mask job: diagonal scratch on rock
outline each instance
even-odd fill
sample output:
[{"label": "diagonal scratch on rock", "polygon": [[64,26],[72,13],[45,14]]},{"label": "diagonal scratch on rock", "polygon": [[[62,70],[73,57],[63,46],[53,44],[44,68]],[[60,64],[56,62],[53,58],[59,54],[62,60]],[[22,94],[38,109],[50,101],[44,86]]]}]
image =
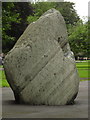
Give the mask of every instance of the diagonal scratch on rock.
[{"label": "diagonal scratch on rock", "polygon": [[[62,48],[58,47],[56,51],[52,54],[50,55],[52,56],[47,57],[47,59],[44,63],[44,59],[46,58],[42,57],[41,60],[35,65],[37,66],[34,66],[31,72],[31,73],[26,76],[27,81],[24,81],[26,82],[20,85],[21,86],[22,86],[19,90],[20,93],[24,88],[25,90],[25,88],[29,83],[29,82],[33,80],[42,69],[51,61],[60,50]],[[36,68],[39,70],[35,71],[35,69]],[[41,66],[41,64],[42,64],[42,65]],[[33,73],[33,74],[32,75],[32,73]]]}]

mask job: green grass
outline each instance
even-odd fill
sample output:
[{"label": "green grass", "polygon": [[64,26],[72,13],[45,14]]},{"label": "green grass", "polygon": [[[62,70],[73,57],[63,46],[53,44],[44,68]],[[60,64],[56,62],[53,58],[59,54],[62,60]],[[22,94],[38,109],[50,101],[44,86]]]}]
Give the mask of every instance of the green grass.
[{"label": "green grass", "polygon": [[88,70],[84,70],[78,69],[78,71],[80,78],[89,78],[90,76],[88,73]]},{"label": "green grass", "polygon": [[2,64],[1,66],[0,64],[0,68],[3,68]]},{"label": "green grass", "polygon": [[[90,61],[85,61],[87,62],[82,62],[76,63],[77,69],[79,74],[80,80],[81,81],[90,80],[90,74],[88,74],[90,71],[90,63],[89,65]],[[3,87],[1,86],[5,87],[9,87],[9,85],[6,79],[4,71],[0,71],[0,87]],[[3,68],[3,66],[0,66],[0,68]],[[88,80],[88,78],[89,78],[89,79]]]},{"label": "green grass", "polygon": [[0,87],[3,87],[1,86],[5,87],[9,87],[9,85],[6,79],[6,77],[4,71],[0,71]]},{"label": "green grass", "polygon": [[81,82],[84,78],[86,80],[90,80],[90,73],[89,75],[90,69],[90,61],[86,61],[88,62],[84,62],[76,63],[76,64],[80,78],[82,79]]}]

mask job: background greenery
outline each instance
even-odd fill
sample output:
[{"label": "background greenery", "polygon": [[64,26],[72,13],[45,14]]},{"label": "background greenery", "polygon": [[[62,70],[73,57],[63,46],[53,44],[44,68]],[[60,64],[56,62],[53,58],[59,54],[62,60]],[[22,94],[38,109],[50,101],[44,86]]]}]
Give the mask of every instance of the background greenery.
[{"label": "background greenery", "polygon": [[90,45],[90,39],[88,38],[88,34],[90,34],[89,30],[90,26],[90,22],[83,23],[82,21],[77,14],[77,13],[74,8],[74,3],[70,2],[36,2],[35,4],[27,2],[3,2],[2,5],[2,40],[3,52],[6,53],[13,47],[16,42],[28,25],[29,24],[34,21],[35,21],[46,11],[51,8],[54,8],[60,11],[65,20],[68,32],[68,39],[70,43],[71,49],[74,53],[76,58],[79,56],[89,57],[90,53],[90,49],[89,51]]},{"label": "background greenery", "polygon": [[80,78],[81,82],[83,80],[90,80],[90,73],[89,75],[90,69],[90,61],[83,61],[85,62],[80,62],[76,64]]},{"label": "background greenery", "polygon": [[0,71],[0,87],[9,87],[9,85],[6,79],[6,77],[4,71]]}]

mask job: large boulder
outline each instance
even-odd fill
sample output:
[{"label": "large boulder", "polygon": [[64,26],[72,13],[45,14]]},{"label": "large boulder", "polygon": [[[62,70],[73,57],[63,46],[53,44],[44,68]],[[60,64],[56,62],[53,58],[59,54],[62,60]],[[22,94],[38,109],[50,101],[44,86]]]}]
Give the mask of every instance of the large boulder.
[{"label": "large boulder", "polygon": [[77,72],[74,56],[70,49],[70,47],[67,38],[68,38],[67,33],[65,22],[60,12],[52,8],[46,12],[36,21],[32,23],[28,26],[15,45],[12,50],[8,53],[6,57],[5,56],[4,67],[5,71],[8,82],[13,90],[16,101],[20,103],[32,104],[43,105],[41,104],[50,105],[60,105],[71,104],[75,101],[74,100],[77,95],[79,86],[79,78]]}]

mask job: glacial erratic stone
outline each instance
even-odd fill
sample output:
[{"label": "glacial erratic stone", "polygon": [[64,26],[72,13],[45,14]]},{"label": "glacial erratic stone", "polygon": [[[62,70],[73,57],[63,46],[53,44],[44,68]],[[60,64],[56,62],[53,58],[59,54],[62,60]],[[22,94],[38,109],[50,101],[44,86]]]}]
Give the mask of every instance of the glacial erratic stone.
[{"label": "glacial erratic stone", "polygon": [[65,22],[60,12],[52,8],[46,12],[36,21],[32,23],[28,26],[15,45],[11,51],[6,55],[4,63],[4,67],[6,76],[9,83],[14,93],[15,98],[17,102],[21,103],[32,104],[43,105],[41,104],[50,105],[59,105],[72,104],[77,95],[79,86],[79,78],[77,72],[75,61],[73,53],[70,49],[70,47],[67,39],[68,37]]}]

